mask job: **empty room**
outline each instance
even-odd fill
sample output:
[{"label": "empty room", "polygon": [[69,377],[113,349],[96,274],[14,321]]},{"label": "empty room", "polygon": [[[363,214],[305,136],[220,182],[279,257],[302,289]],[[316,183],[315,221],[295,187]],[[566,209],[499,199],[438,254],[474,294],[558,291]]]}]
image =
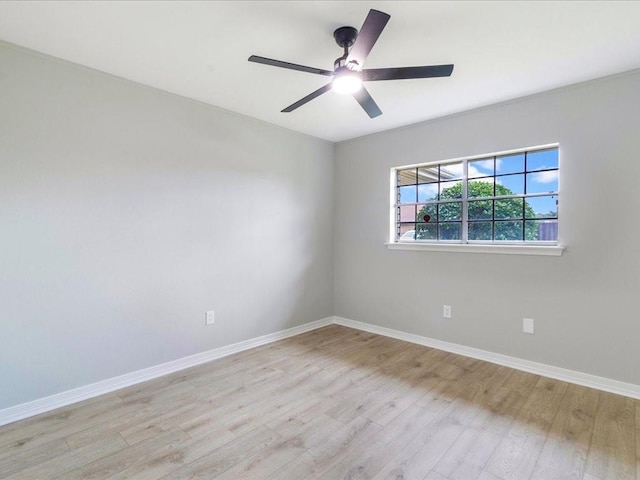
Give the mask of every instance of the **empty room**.
[{"label": "empty room", "polygon": [[640,480],[640,322],[636,300],[639,284],[640,1],[267,1],[0,1],[0,480],[136,479],[375,480]]}]

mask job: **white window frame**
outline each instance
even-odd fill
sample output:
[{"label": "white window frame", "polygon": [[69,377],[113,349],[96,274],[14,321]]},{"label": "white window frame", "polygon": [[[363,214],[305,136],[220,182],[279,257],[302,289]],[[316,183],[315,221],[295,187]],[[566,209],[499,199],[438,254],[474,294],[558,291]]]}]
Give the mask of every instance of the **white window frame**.
[{"label": "white window frame", "polygon": [[[546,255],[557,256],[562,255],[565,247],[560,243],[560,224],[558,220],[558,241],[474,241],[420,240],[402,241],[397,236],[398,209],[397,198],[397,171],[411,168],[426,167],[461,162],[463,163],[463,171],[462,188],[463,192],[462,205],[462,228],[463,232],[462,239],[467,239],[467,217],[468,199],[466,194],[467,186],[468,162],[475,160],[554,148],[558,148],[558,171],[560,171],[560,149],[557,143],[490,153],[424,163],[393,167],[390,171],[390,224],[388,248],[394,250],[410,250],[452,252],[513,254],[522,255]],[[558,185],[557,198],[560,199],[560,187]],[[558,219],[561,217],[558,210]]]}]

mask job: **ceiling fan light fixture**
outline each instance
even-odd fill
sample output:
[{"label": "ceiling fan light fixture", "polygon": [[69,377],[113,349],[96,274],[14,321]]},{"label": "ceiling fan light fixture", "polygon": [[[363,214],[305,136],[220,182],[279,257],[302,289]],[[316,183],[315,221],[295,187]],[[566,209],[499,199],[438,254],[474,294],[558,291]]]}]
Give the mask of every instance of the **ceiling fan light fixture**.
[{"label": "ceiling fan light fixture", "polygon": [[306,66],[254,55],[250,56],[248,60],[252,62],[314,74],[333,77],[332,81],[326,84],[285,108],[281,112],[290,113],[314,99],[333,89],[338,94],[351,94],[370,118],[378,117],[382,112],[363,84],[363,82],[441,77],[447,77],[451,75],[454,65],[441,65],[363,69],[365,63],[370,52],[391,17],[387,14],[371,8],[359,32],[354,27],[346,26],[334,30],[334,40],[343,49],[344,54],[334,61],[334,71]]},{"label": "ceiling fan light fixture", "polygon": [[332,90],[339,94],[353,94],[362,88],[362,80],[360,72],[351,70],[346,67],[341,67],[336,70],[335,76],[332,82]]}]

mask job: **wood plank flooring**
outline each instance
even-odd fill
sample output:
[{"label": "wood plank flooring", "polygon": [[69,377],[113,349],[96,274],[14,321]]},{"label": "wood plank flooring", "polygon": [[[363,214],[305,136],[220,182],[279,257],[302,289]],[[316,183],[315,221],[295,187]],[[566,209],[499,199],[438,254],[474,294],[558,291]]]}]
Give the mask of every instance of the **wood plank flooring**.
[{"label": "wood plank flooring", "polygon": [[0,478],[16,480],[157,479],[363,480],[557,480],[640,480],[640,405],[639,401],[372,334],[334,325],[241,353],[0,428]]}]

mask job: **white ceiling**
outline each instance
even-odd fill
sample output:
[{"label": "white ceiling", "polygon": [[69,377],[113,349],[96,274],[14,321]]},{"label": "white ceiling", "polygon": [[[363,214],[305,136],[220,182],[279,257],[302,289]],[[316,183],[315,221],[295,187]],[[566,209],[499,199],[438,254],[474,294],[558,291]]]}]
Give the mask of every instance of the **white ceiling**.
[{"label": "white ceiling", "polygon": [[[640,2],[588,1],[533,1],[529,2],[445,1],[263,1],[203,2],[173,1],[83,2],[53,1],[0,1],[0,39],[287,128],[332,141],[348,139],[640,67]],[[369,57],[365,68],[455,63],[455,69],[451,78],[368,82],[367,87],[384,114],[371,120],[353,98],[329,92],[291,113],[280,113],[281,109],[327,83],[327,77],[255,64],[246,60],[252,54],[332,70],[334,60],[343,53],[331,37],[335,28],[348,24],[359,29],[370,7],[389,13],[392,17]]]}]

